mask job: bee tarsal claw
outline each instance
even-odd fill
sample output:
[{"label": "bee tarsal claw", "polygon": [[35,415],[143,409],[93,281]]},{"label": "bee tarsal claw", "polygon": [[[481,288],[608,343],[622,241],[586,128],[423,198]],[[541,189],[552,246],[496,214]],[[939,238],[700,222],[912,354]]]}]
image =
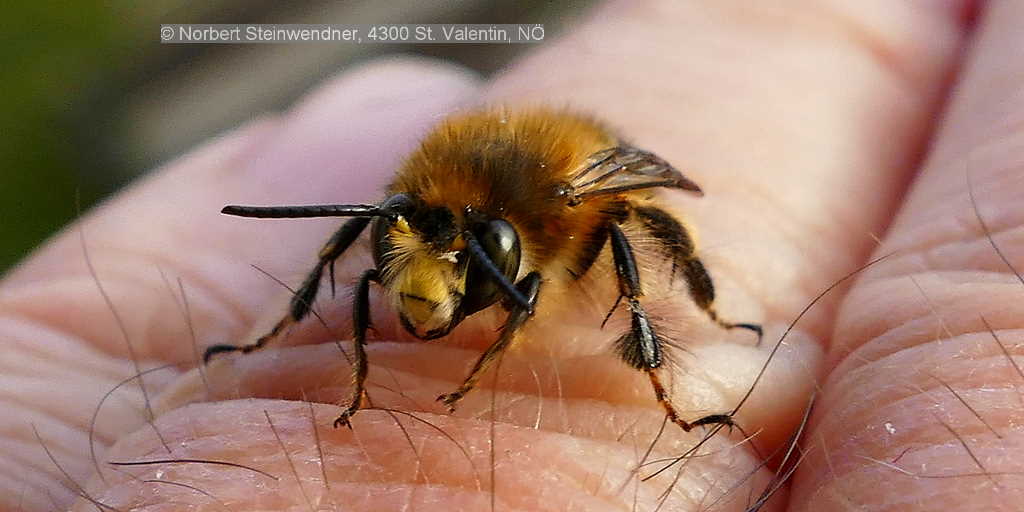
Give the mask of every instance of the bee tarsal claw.
[{"label": "bee tarsal claw", "polygon": [[437,401],[441,402],[447,406],[450,413],[454,413],[456,409],[456,403],[463,398],[463,394],[458,392],[452,392],[454,393],[443,394],[438,397]]},{"label": "bee tarsal claw", "polygon": [[345,426],[351,430],[353,428],[349,419],[357,411],[350,408],[344,411],[333,423],[334,428],[340,428],[341,426]]},{"label": "bee tarsal claw", "polygon": [[698,426],[706,426],[723,425],[728,428],[730,432],[737,425],[733,420],[732,416],[728,414],[717,414],[704,417],[690,423],[691,428]]}]

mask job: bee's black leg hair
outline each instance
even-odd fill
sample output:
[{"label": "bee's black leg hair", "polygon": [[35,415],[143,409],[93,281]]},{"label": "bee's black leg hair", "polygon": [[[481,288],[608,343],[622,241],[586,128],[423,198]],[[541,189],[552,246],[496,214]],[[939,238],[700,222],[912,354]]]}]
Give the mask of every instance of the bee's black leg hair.
[{"label": "bee's black leg hair", "polygon": [[662,365],[662,343],[639,300],[643,293],[634,255],[628,240],[617,224],[611,222],[609,229],[615,267],[618,278],[620,298],[625,298],[632,317],[631,328],[616,341],[615,346],[620,357],[628,364],[647,373],[658,401],[667,413],[669,419],[687,432],[700,425],[719,424],[734,425],[731,416],[727,414],[710,415],[689,423],[678,416],[656,372]]},{"label": "bee's black leg hair", "polygon": [[672,259],[672,279],[680,269],[687,281],[691,298],[717,324],[726,329],[740,328],[752,331],[756,334],[760,345],[763,334],[762,325],[751,323],[735,323],[721,319],[714,307],[715,290],[711,277],[701,261],[695,254],[694,244],[685,227],[672,216],[663,210],[652,207],[634,207],[633,212],[647,230],[662,246],[667,256]]},{"label": "bee's black leg hair", "polygon": [[372,219],[368,217],[355,217],[345,223],[331,238],[320,251],[318,263],[307,276],[303,283],[293,296],[287,313],[270,331],[250,344],[241,346],[226,344],[213,345],[207,348],[203,357],[204,363],[208,363],[215,354],[238,351],[248,353],[259,349],[275,338],[288,326],[298,322],[307,316],[317,295],[325,267],[329,267],[333,295],[334,288],[333,275],[333,263],[359,236]]},{"label": "bee's black leg hair", "polygon": [[[530,316],[529,310],[515,301],[509,301],[511,305],[509,316],[498,339],[482,354],[461,386],[454,392],[439,396],[437,400],[448,406],[450,411],[454,412],[456,403],[464,397],[474,387],[481,376],[491,365],[500,353],[509,347],[517,331]],[[541,275],[536,271],[530,273],[521,279],[515,286],[520,293],[527,298],[531,309],[536,303],[541,281]]]},{"label": "bee's black leg hair", "polygon": [[375,269],[371,269],[364,272],[358,282],[355,292],[355,300],[353,305],[354,357],[352,374],[353,380],[353,387],[350,401],[346,408],[333,423],[335,428],[343,425],[352,428],[348,419],[360,409],[365,393],[364,385],[368,372],[368,364],[365,349],[365,333],[370,323],[369,304],[369,286],[371,282],[379,282],[379,272]]}]

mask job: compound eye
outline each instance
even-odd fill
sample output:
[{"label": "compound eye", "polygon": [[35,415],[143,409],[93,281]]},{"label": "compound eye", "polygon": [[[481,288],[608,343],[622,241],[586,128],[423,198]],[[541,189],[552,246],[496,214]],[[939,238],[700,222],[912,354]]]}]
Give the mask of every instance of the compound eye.
[{"label": "compound eye", "polygon": [[[486,254],[507,279],[514,282],[519,269],[521,254],[520,242],[514,227],[505,220],[495,219],[487,222],[473,233]],[[476,259],[471,257],[467,269],[465,294],[462,306],[466,315],[470,314],[489,306],[498,300],[501,289],[499,285]]]},{"label": "compound eye", "polygon": [[380,206],[389,214],[374,218],[371,230],[372,251],[374,260],[377,268],[385,268],[387,256],[392,251],[392,245],[388,237],[388,232],[391,226],[401,223],[405,225],[405,230],[410,229],[406,219],[414,209],[413,201],[406,195],[400,193],[390,197]]},{"label": "compound eye", "polygon": [[388,256],[393,248],[388,236],[388,231],[390,227],[390,223],[385,217],[378,217],[373,220],[371,231],[372,254],[375,264],[378,269],[383,269],[387,264]]},{"label": "compound eye", "polygon": [[395,215],[409,216],[414,208],[412,199],[405,194],[400,193],[389,197],[380,207],[392,215],[390,215],[393,221]]},{"label": "compound eye", "polygon": [[498,219],[489,221],[477,236],[479,242],[492,261],[503,273],[510,280],[514,280],[520,263],[520,243],[517,233],[511,224],[506,221]]}]

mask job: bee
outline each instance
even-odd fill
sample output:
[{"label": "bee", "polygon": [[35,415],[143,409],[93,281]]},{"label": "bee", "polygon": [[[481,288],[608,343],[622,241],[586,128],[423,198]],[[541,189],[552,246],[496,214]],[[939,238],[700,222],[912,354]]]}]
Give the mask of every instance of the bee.
[{"label": "bee", "polygon": [[697,255],[689,231],[674,216],[646,200],[652,189],[675,189],[702,196],[701,188],[656,154],[629,145],[596,120],[574,112],[549,108],[514,110],[493,108],[454,115],[429,133],[403,165],[379,204],[341,204],[290,206],[225,206],[223,214],[259,218],[350,217],[319,251],[318,261],[295,293],[285,314],[270,331],[249,345],[212,345],[205,351],[205,362],[218,353],[259,350],[309,314],[326,271],[334,287],[334,263],[369,226],[374,267],[363,271],[356,284],[352,311],[354,335],[353,386],[349,403],[333,425],[351,427],[350,420],[363,403],[367,373],[366,332],[370,324],[370,284],[380,285],[404,328],[417,339],[430,340],[446,336],[466,318],[488,308],[501,307],[509,313],[496,339],[477,361],[458,389],[437,398],[452,410],[515,339],[538,307],[559,298],[544,296],[543,287],[564,290],[589,272],[609,245],[619,294],[604,321],[624,302],[631,319],[630,327],[614,343],[615,352],[626,364],[648,375],[655,395],[670,420],[687,432],[699,425],[732,424],[730,415],[715,414],[687,422],[676,412],[656,372],[663,364],[665,343],[644,307],[644,291],[635,254],[622,226],[633,222],[647,232],[687,283],[690,297],[710,319],[725,329],[743,328],[762,336],[760,324],[724,321],[714,307],[715,292],[711,277]]}]

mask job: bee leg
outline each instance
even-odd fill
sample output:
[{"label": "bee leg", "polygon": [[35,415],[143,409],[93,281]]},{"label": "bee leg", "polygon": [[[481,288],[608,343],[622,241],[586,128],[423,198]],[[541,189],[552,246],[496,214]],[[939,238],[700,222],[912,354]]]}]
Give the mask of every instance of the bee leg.
[{"label": "bee leg", "polygon": [[763,334],[761,325],[753,323],[734,323],[720,318],[714,306],[715,292],[712,280],[704,265],[696,255],[693,242],[685,227],[667,212],[653,207],[637,207],[632,210],[647,230],[662,246],[673,262],[673,279],[677,271],[681,270],[687,281],[691,298],[710,318],[720,326],[727,329],[740,328],[752,331],[756,334],[760,345]]},{"label": "bee leg", "polygon": [[325,267],[330,267],[333,291],[333,263],[358,237],[370,221],[370,217],[355,217],[345,223],[331,238],[320,251],[318,262],[291,299],[289,309],[283,318],[267,333],[250,344],[241,346],[228,344],[219,344],[208,347],[203,356],[204,363],[208,363],[215,354],[239,351],[243,353],[249,353],[262,348],[270,341],[274,339],[288,326],[298,322],[307,316],[317,295]]},{"label": "bee leg", "polygon": [[[478,380],[494,361],[511,343],[517,331],[530,316],[529,310],[516,302],[511,302],[511,311],[499,337],[480,357],[463,383],[456,391],[440,396],[436,399],[448,406],[450,412],[454,412],[456,403],[475,387]],[[531,308],[536,304],[541,280],[540,274],[535,271],[525,276],[516,284],[516,288],[527,298]]]},{"label": "bee leg", "polygon": [[715,424],[733,425],[731,416],[726,414],[710,415],[689,423],[678,416],[656,371],[663,364],[662,351],[662,343],[639,300],[643,293],[634,255],[628,240],[618,225],[611,223],[609,229],[613,254],[620,292],[620,299],[624,297],[631,316],[631,328],[616,341],[615,346],[619,355],[627,364],[646,373],[650,379],[657,401],[661,404],[670,420],[687,432],[700,425]]},{"label": "bee leg", "polygon": [[365,350],[365,334],[370,323],[369,306],[369,286],[371,282],[379,282],[379,272],[375,269],[371,269],[364,272],[358,282],[355,292],[355,301],[353,305],[354,357],[352,374],[353,386],[351,397],[347,407],[334,422],[335,428],[343,425],[351,429],[349,418],[360,409],[365,395],[365,382],[368,372],[368,362]]}]

